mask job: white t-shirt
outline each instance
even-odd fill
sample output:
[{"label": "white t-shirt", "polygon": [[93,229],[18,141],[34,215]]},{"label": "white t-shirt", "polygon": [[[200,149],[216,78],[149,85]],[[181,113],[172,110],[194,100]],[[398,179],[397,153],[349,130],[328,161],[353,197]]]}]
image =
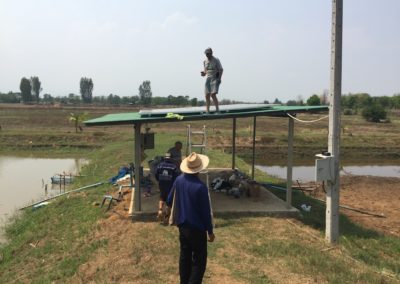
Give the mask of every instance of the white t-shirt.
[{"label": "white t-shirt", "polygon": [[206,71],[207,78],[216,78],[219,71],[223,70],[222,66],[219,59],[215,57],[212,57],[209,61],[208,57],[205,61],[204,59],[204,67]]}]

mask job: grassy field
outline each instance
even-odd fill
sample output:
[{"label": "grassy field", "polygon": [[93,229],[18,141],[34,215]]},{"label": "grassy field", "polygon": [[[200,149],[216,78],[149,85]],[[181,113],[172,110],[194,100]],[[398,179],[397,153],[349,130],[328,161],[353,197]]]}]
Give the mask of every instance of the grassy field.
[{"label": "grassy field", "polygon": [[[9,242],[1,247],[0,262],[0,283],[7,283],[122,283],[178,283],[177,257],[179,252],[176,228],[162,226],[152,220],[133,222],[100,209],[97,204],[105,193],[110,192],[110,184],[61,198],[38,210],[26,210],[5,229]],[[293,197],[294,205],[299,208],[302,203],[312,204],[313,210],[296,219],[278,218],[263,216],[228,216],[216,218],[216,242],[209,246],[209,261],[204,283],[400,283],[400,240],[364,229],[341,216],[341,235],[339,245],[331,247],[324,241],[325,208],[323,204],[297,191]],[[22,112],[17,108],[0,112],[0,122],[2,129],[0,136],[1,153],[21,155],[32,154],[36,156],[82,156],[92,161],[81,173],[86,176],[74,186],[78,187],[106,180],[117,172],[120,166],[133,160],[133,132],[131,127],[114,127],[84,128],[84,132],[76,134],[66,118],[71,110],[59,109],[46,112],[26,110]],[[346,127],[343,144],[358,148],[357,152],[375,148],[380,154],[394,151],[399,143],[398,120],[392,119],[392,124],[378,125],[365,123],[358,117],[343,117]],[[230,121],[207,123],[212,148],[209,152],[212,167],[230,166],[229,144],[230,134]],[[273,118],[261,118],[266,123],[260,123],[257,138],[259,143],[276,150],[278,157],[284,152],[287,121]],[[157,149],[146,152],[148,159],[157,154],[162,154],[176,140],[185,138],[185,124],[179,123],[172,125],[151,125],[156,134]],[[325,146],[327,131],[320,126],[295,125],[296,136],[295,141],[300,150]],[[248,148],[249,126],[252,120],[240,120],[238,136],[243,149]],[[247,172],[250,166],[238,156],[238,167]],[[272,181],[269,177],[257,171],[256,176],[257,181]],[[96,110],[89,114],[94,117],[111,110]],[[364,141],[362,150],[352,138]],[[283,197],[283,193],[277,190],[276,195]],[[26,117],[35,117],[35,123]]]},{"label": "grassy field", "polygon": [[[84,127],[83,132],[76,134],[73,124],[68,121],[69,114],[87,112],[90,118],[98,117],[108,113],[135,111],[136,109],[127,107],[123,108],[99,108],[57,107],[41,106],[38,110],[37,106],[7,105],[3,104],[0,108],[0,152],[34,152],[39,155],[60,155],[74,153],[80,154],[98,148],[107,143],[134,139],[131,126],[96,127],[90,128]],[[375,160],[391,162],[396,161],[400,158],[400,138],[398,131],[400,124],[400,114],[394,112],[390,115],[391,123],[379,124],[367,122],[357,115],[347,116],[342,116],[341,152],[343,162],[370,162]],[[261,164],[266,160],[279,164],[285,164],[287,149],[287,119],[280,118],[260,117],[257,120],[256,144],[257,150],[256,162]],[[328,132],[328,119],[314,123],[305,123],[295,122],[294,149],[295,163],[313,162],[313,155],[327,148]],[[231,149],[231,135],[232,121],[228,120],[206,121],[208,132],[208,140],[210,147],[230,153]],[[238,155],[248,161],[251,155],[252,135],[252,118],[244,118],[237,121],[237,150]],[[172,131],[185,142],[187,122],[179,122],[171,124],[153,124],[149,125],[156,134],[166,133]],[[312,120],[316,117],[304,114],[298,117],[303,120]],[[201,127],[203,122],[192,122],[193,127]],[[362,154],[368,151],[368,159]],[[319,117],[326,115],[322,113]]]}]

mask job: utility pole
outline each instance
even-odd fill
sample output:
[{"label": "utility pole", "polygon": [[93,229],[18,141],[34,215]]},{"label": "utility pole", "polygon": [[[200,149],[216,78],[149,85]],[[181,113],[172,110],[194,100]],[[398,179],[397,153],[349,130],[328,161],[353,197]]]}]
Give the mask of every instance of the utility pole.
[{"label": "utility pole", "polygon": [[339,233],[339,202],[340,180],[339,168],[340,158],[340,130],[341,96],[342,58],[342,41],[343,19],[343,0],[332,0],[332,23],[331,46],[331,59],[330,82],[330,97],[329,120],[328,150],[334,158],[333,166],[334,177],[328,184],[326,210],[326,225],[325,236],[327,241],[331,243],[335,243],[338,241]]}]

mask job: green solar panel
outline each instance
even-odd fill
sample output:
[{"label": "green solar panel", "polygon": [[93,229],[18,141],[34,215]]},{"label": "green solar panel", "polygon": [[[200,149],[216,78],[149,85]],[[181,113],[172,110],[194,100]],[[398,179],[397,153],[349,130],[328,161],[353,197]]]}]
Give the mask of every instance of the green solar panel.
[{"label": "green solar panel", "polygon": [[[220,106],[224,110],[217,114],[212,112],[208,115],[203,111],[197,111],[199,108],[187,107],[189,108],[175,108],[151,110],[142,110],[138,112],[108,114],[104,116],[86,121],[84,122],[86,126],[107,125],[126,125],[140,123],[158,123],[184,121],[207,120],[241,117],[263,116],[286,117],[288,112],[293,115],[297,113],[327,111],[329,106],[285,106],[279,105],[251,104],[240,107],[237,105],[230,105],[230,107]],[[167,117],[167,113],[173,113],[172,116]],[[205,110],[205,107],[199,107],[204,110]]]}]

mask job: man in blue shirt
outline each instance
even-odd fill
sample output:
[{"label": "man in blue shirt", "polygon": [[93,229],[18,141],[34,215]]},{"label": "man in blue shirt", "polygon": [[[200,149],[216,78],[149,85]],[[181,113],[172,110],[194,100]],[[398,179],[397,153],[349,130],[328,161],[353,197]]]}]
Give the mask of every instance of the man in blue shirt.
[{"label": "man in blue shirt", "polygon": [[213,233],[212,216],[209,194],[207,186],[198,178],[198,173],[203,170],[208,166],[209,160],[207,156],[198,154],[194,152],[181,162],[180,168],[183,173],[175,181],[167,201],[167,205],[172,208],[170,223],[176,224],[179,229],[180,250],[179,269],[181,283],[201,283],[206,268],[207,256],[207,232],[209,241],[213,242],[215,238]]},{"label": "man in blue shirt", "polygon": [[159,206],[157,218],[160,222],[165,220],[163,219],[169,215],[164,208],[164,204],[166,201],[173,184],[176,178],[180,173],[178,168],[171,158],[171,153],[166,153],[162,162],[158,165],[156,170],[155,177],[159,184],[160,194]]}]

